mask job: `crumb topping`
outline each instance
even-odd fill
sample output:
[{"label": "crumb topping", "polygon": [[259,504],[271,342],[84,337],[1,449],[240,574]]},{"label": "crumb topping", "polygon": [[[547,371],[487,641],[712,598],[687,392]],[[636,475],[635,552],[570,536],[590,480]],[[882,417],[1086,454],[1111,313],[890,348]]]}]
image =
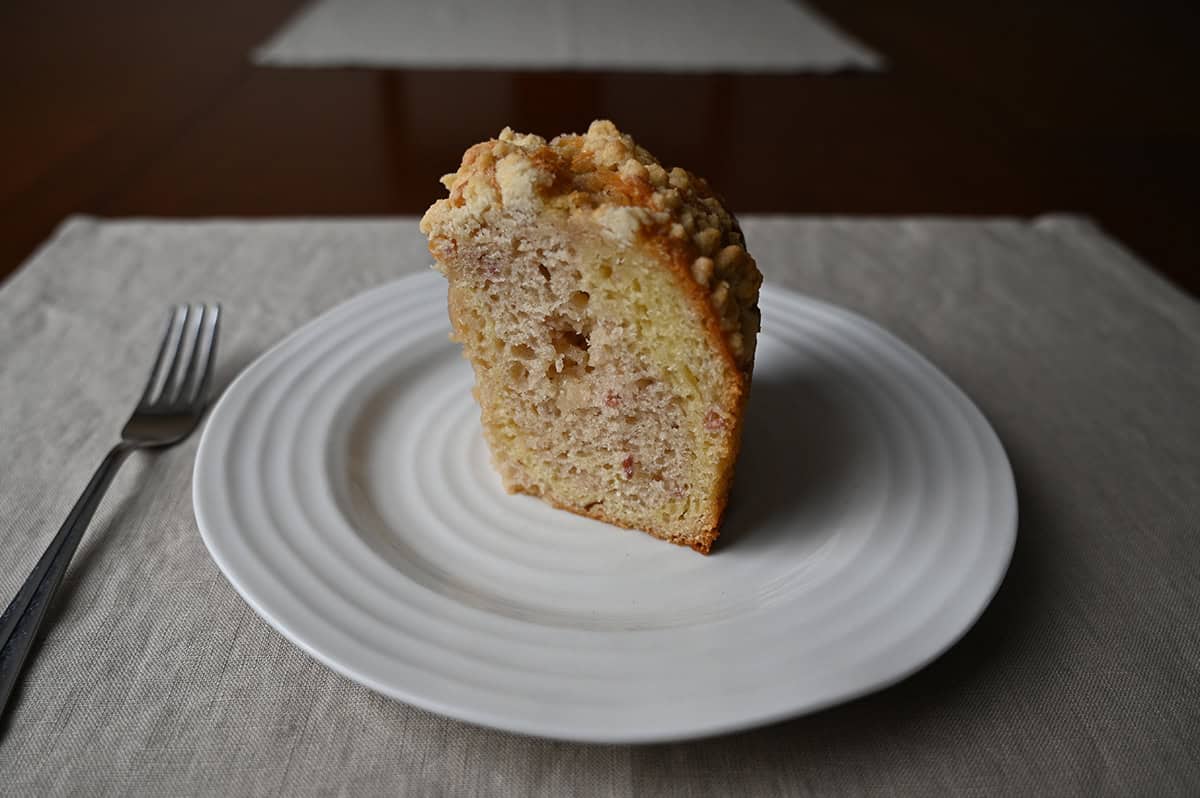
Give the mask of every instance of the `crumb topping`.
[{"label": "crumb topping", "polygon": [[752,257],[747,253],[739,225],[704,180],[678,167],[668,170],[610,121],[596,120],[583,135],[567,134],[548,141],[534,134],[519,134],[506,127],[498,137],[468,148],[457,171],[441,178],[450,195],[432,205],[420,223],[435,253],[448,242],[438,240],[438,230],[478,228],[495,215],[534,216],[547,211],[564,215],[569,222],[590,223],[603,235],[620,244],[630,246],[640,238],[658,238],[673,258],[687,265],[685,272],[707,293],[731,352],[744,370],[750,367],[758,324],[757,297],[762,278]]}]

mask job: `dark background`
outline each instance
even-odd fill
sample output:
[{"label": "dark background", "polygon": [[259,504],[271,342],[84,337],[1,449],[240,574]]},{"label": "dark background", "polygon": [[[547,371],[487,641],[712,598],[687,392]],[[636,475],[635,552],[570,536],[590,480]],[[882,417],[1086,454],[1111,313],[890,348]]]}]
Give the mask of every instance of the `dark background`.
[{"label": "dark background", "polygon": [[442,190],[436,178],[456,167],[463,148],[508,126],[545,135],[582,130],[593,117],[610,117],[663,160],[707,175],[737,211],[825,214],[1037,214],[1049,211],[1085,212],[1173,282],[1200,295],[1200,191],[1200,86],[1196,79],[1200,2],[1101,0],[1082,2],[911,0],[813,0],[811,4],[889,61],[885,72],[764,76],[452,71],[321,70],[255,68],[248,55],[301,6],[301,0],[114,0],[104,3],[44,0],[0,4],[3,121],[0,132],[0,278],[9,273],[70,213],[124,216],[380,215],[421,212]]}]

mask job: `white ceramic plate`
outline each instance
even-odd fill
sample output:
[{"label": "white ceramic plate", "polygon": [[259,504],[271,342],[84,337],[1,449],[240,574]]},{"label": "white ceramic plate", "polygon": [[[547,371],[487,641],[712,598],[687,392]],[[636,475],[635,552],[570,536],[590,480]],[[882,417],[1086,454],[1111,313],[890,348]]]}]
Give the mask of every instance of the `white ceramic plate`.
[{"label": "white ceramic plate", "polygon": [[711,557],[550,508],[532,498],[506,495],[490,467],[471,393],[472,371],[447,338],[444,281],[430,272],[367,292],[305,326],[255,363],[227,390],[206,427],[195,467],[194,504],[200,531],[217,564],[253,609],[292,641],[330,667],[381,693],[458,719],[522,733],[584,741],[658,741],[729,731],[815,710],[895,682],[937,657],[975,621],[1000,584],[1015,543],[1016,505],[1011,469],[997,437],[972,403],[924,359],[878,327],[844,310],[767,287],[762,295],[763,328],[734,496],[721,538]]}]

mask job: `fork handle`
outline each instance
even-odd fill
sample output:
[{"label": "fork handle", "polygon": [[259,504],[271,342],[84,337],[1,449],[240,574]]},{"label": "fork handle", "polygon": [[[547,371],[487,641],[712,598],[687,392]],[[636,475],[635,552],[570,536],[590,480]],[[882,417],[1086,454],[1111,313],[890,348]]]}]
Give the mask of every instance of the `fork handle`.
[{"label": "fork handle", "polygon": [[122,443],[113,448],[105,457],[60,529],[0,619],[0,716],[2,716],[46,613],[56,594],[70,561],[102,498],[124,460],[135,447]]}]

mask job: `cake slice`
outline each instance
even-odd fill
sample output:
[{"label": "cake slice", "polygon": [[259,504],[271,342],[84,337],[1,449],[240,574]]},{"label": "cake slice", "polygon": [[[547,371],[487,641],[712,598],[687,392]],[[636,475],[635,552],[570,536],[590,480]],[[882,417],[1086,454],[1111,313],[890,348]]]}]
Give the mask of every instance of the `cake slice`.
[{"label": "cake slice", "polygon": [[596,121],[585,135],[562,135],[551,141],[505,129],[498,137],[467,149],[458,172],[442,178],[450,197],[436,201],[420,222],[439,270],[447,277],[449,314],[454,334],[474,368],[484,434],[506,489],[543,498],[556,507],[634,529],[707,553],[716,537],[731,486],[759,328],[758,293],[762,279],[735,220],[703,180],[679,168],[668,170],[609,121]]}]

